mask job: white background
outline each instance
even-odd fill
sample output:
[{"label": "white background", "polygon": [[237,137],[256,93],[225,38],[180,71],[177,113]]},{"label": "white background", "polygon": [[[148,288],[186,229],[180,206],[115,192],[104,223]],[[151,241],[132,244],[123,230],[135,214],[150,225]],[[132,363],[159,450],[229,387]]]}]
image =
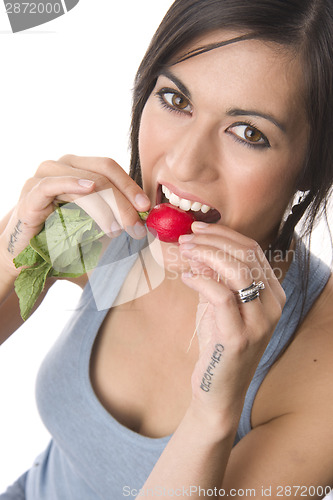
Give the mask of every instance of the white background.
[{"label": "white background", "polygon": [[[94,1],[80,0],[79,4],[65,15],[46,24],[21,33],[12,34],[3,2],[0,2],[1,99],[0,130],[1,152],[0,219],[14,205],[25,180],[34,173],[40,162],[49,159],[56,159],[67,153],[91,156],[110,156],[128,170],[129,160],[128,146],[131,108],[131,91],[136,70],[160,21],[171,4],[172,0],[130,0],[124,1],[102,0]],[[36,455],[46,447],[49,436],[40,419],[35,405],[34,384],[39,365],[70,315],[82,290],[71,283],[58,282],[33,317],[0,347],[0,492],[31,465]]]},{"label": "white background", "polygon": [[[0,139],[1,137],[0,218],[14,205],[24,182],[44,159],[56,159],[68,152],[80,155],[112,157],[127,170],[129,164],[128,133],[130,124],[131,94],[135,72],[154,32],[172,1],[168,0],[128,0],[123,2],[108,0],[89,1],[80,0],[79,4],[67,14],[42,26],[20,33],[12,34],[3,3],[0,3],[1,91]],[[49,436],[38,415],[35,404],[34,388],[36,373],[43,357],[55,340],[73,310],[82,290],[74,285],[62,281],[53,287],[41,307],[0,349],[0,492],[31,465],[35,457],[48,444]],[[329,260],[328,243],[322,241],[320,229],[317,234],[315,250]]]}]

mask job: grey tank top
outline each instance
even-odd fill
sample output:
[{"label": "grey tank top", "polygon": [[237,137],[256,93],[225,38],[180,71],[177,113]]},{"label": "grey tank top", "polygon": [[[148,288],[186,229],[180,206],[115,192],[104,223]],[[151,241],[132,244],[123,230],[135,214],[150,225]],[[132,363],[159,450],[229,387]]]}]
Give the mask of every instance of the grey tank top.
[{"label": "grey tank top", "polygon": [[[37,459],[26,475],[25,496],[26,500],[117,500],[132,495],[142,487],[171,436],[156,438],[145,437],[120,424],[102,405],[95,394],[90,381],[89,367],[92,348],[102,322],[117,296],[128,273],[146,242],[134,240],[124,233],[112,242],[83,292],[77,309],[42,364],[37,378],[36,393],[38,406],[42,420],[52,436],[49,446]],[[299,241],[296,255],[283,282],[287,300],[282,316],[264,353],[247,392],[243,411],[241,416],[235,444],[251,430],[251,408],[258,389],[269,369],[293,334],[299,321],[302,307],[302,257],[305,251],[304,245]],[[328,280],[331,269],[315,257],[311,255],[309,288],[302,316],[306,314]]]}]

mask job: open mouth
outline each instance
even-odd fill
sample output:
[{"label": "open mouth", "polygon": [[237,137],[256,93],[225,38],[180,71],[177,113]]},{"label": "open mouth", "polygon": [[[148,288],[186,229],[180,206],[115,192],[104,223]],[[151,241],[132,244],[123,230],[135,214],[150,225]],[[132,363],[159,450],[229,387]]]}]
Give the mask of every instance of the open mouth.
[{"label": "open mouth", "polygon": [[170,191],[166,186],[159,184],[157,190],[156,203],[159,204],[164,203],[168,203],[181,209],[192,214],[196,220],[208,223],[216,223],[221,219],[221,215],[219,211],[212,207],[180,197]]}]

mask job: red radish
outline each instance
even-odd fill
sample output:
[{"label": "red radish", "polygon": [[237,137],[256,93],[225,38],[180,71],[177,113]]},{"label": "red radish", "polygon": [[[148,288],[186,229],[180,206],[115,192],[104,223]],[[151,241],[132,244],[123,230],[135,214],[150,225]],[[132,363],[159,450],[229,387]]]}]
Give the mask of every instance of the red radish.
[{"label": "red radish", "polygon": [[161,203],[163,204],[156,205],[150,212],[146,220],[146,224],[148,229],[153,235],[158,237],[160,241],[167,242],[177,242],[180,235],[192,233],[191,224],[196,220],[192,214],[184,211],[179,208],[167,203]]}]

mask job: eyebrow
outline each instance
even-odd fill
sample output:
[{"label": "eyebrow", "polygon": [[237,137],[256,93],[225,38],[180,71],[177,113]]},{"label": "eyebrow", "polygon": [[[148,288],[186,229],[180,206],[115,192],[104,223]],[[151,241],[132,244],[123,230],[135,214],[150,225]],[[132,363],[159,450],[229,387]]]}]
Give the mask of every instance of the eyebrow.
[{"label": "eyebrow", "polygon": [[283,133],[286,133],[286,127],[280,122],[272,115],[270,114],[264,113],[254,110],[247,110],[236,108],[234,108],[227,111],[227,115],[235,117],[236,116],[250,116],[259,117],[265,119],[269,121],[279,128]]},{"label": "eyebrow", "polygon": [[[237,108],[232,108],[227,111],[227,115],[232,117],[241,116],[250,116],[259,117],[265,119],[269,121],[279,128],[283,133],[286,133],[286,127],[271,114],[261,112],[254,110],[248,110]],[[179,89],[183,93],[187,99],[191,100],[191,94],[188,88],[184,85],[182,81],[177,78],[168,68],[164,68],[159,72],[158,76],[164,76],[171,80]]]},{"label": "eyebrow", "polygon": [[179,89],[185,96],[187,99],[191,100],[191,94],[187,87],[167,68],[163,68],[159,73],[158,76],[164,76],[171,80]]}]

